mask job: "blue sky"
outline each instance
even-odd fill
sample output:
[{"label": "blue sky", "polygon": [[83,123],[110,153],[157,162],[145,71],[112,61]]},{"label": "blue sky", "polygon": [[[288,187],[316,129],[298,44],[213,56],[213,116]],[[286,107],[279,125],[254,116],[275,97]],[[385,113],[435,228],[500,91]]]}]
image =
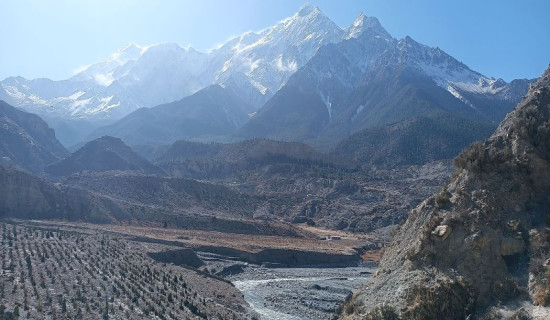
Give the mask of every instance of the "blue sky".
[{"label": "blue sky", "polygon": [[[110,54],[129,43],[144,45],[171,42],[205,51],[245,31],[263,29],[295,13],[305,1],[288,0],[50,0],[0,0],[0,28],[2,32],[0,56],[0,79],[19,75],[28,78],[48,77],[57,80],[68,78],[81,67],[107,58]],[[418,0],[414,1],[378,0],[309,0],[310,3],[317,6],[340,27],[347,28],[359,13],[377,17],[390,34],[399,39],[407,35],[421,43],[439,47],[473,69],[489,76],[499,77],[509,81],[515,78],[533,78],[539,76],[550,62],[550,0],[504,0],[464,1]]]}]

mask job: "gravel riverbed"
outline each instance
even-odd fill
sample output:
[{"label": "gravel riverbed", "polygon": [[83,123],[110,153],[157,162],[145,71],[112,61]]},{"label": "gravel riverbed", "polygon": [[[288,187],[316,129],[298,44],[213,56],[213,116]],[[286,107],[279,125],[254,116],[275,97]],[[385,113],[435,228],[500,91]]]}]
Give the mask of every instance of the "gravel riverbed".
[{"label": "gravel riverbed", "polygon": [[339,268],[268,268],[248,265],[244,267],[244,272],[226,277],[244,294],[244,298],[259,315],[261,319],[274,320],[331,319],[335,314],[352,291],[359,288],[377,268],[372,265],[366,266]]}]

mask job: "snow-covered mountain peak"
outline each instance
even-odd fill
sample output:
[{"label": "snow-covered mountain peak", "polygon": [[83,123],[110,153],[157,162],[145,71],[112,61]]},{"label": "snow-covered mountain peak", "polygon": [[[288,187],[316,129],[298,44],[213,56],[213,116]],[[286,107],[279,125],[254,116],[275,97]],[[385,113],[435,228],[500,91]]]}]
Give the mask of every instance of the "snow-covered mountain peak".
[{"label": "snow-covered mountain peak", "polygon": [[113,54],[109,59],[115,59],[124,61],[133,60],[137,59],[147,48],[147,47],[137,45],[133,43],[130,43]]},{"label": "snow-covered mountain peak", "polygon": [[345,36],[346,39],[357,38],[363,31],[365,16],[362,12],[361,12],[359,16],[354,20],[352,24],[348,29],[346,37]]},{"label": "snow-covered mountain peak", "polygon": [[[214,53],[217,51],[223,52],[232,51],[238,54],[242,54],[247,51],[255,51],[262,47],[271,47],[275,46],[281,49],[284,49],[290,46],[298,46],[306,42],[319,42],[326,38],[341,38],[343,31],[319,9],[309,4],[305,4],[297,13],[292,16],[282,20],[274,26],[255,32],[249,31],[238,37],[232,39],[220,47],[212,51]],[[278,56],[280,52],[273,52],[274,56]],[[340,41],[339,39],[330,42]]]},{"label": "snow-covered mountain peak", "polygon": [[[112,68],[123,65],[129,61],[137,60],[146,49],[147,51],[147,47],[141,46],[131,43],[119,49],[114,53],[109,56],[106,60],[102,61],[89,67],[93,67],[96,65],[103,65],[107,66],[108,65]],[[90,68],[89,68],[83,72],[86,72]]]},{"label": "snow-covered mountain peak", "polygon": [[363,25],[366,18],[366,17],[363,12],[361,12],[356,19],[355,19],[350,27],[350,29],[353,28],[361,28]]},{"label": "snow-covered mountain peak", "polygon": [[107,59],[89,66],[71,78],[72,80],[81,81],[92,81],[103,87],[111,85],[114,80],[113,74],[117,68],[123,66],[128,62],[137,60],[147,48],[140,46],[131,43],[118,50],[107,58]]},{"label": "snow-covered mountain peak", "polygon": [[316,12],[320,12],[319,8],[315,6],[308,2],[306,2],[299,10],[297,13],[298,16],[306,16]]},{"label": "snow-covered mountain peak", "polygon": [[368,17],[361,13],[354,21],[348,29],[346,34],[345,39],[358,38],[367,30],[387,40],[393,39],[392,37],[382,26],[379,21],[376,17]]},{"label": "snow-covered mountain peak", "polygon": [[425,74],[431,78],[441,87],[447,90],[452,94],[459,99],[464,100],[464,99],[457,90],[478,94],[495,94],[503,90],[507,84],[504,80],[487,77],[477,72],[472,70],[466,65],[437,47],[430,47],[419,43],[407,36],[398,42],[397,47],[400,53],[398,56],[398,62],[404,64],[420,69]]},{"label": "snow-covered mountain peak", "polygon": [[[336,29],[341,31],[341,29],[329,18],[317,7],[313,6],[309,4],[305,4],[297,13],[290,17],[283,20],[275,26],[269,29],[273,30],[276,29],[283,30],[302,29],[300,30],[310,29],[310,31],[325,31],[328,29]],[[321,30],[311,30],[311,29],[319,28]]]},{"label": "snow-covered mountain peak", "polygon": [[227,88],[243,95],[245,100],[258,107],[262,104],[284,85],[290,76],[307,62],[317,51],[324,44],[340,42],[343,38],[344,32],[318,8],[310,5],[305,5],[294,15],[281,21],[275,25],[257,32],[248,32],[227,42],[224,46],[211,53],[226,53],[227,57],[216,77],[216,82]]},{"label": "snow-covered mountain peak", "polygon": [[175,43],[161,43],[159,44],[151,45],[144,50],[143,55],[148,54],[167,54],[177,52],[177,53],[186,52],[187,50],[179,45]]}]

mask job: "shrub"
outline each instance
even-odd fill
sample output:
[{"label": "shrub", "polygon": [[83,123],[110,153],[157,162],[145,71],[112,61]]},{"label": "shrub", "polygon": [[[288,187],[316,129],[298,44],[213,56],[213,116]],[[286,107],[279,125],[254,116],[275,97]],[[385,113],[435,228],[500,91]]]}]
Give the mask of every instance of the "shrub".
[{"label": "shrub", "polygon": [[437,209],[438,208],[443,208],[447,206],[450,202],[451,193],[447,190],[447,186],[446,186],[442,188],[442,189],[435,197],[435,201]]},{"label": "shrub", "polygon": [[482,173],[484,163],[486,158],[485,150],[483,144],[479,142],[475,142],[463,151],[455,158],[453,162],[456,167],[470,171],[474,173]]},{"label": "shrub", "polygon": [[407,297],[407,302],[408,308],[402,316],[406,319],[418,320],[455,319],[465,319],[475,310],[475,298],[473,290],[467,284],[460,280],[456,281],[449,279],[438,280],[438,283],[432,287],[428,287],[421,285],[416,285],[412,287]]},{"label": "shrub", "polygon": [[367,320],[398,320],[400,319],[394,308],[386,304],[382,304],[377,306],[368,312],[364,319]]}]

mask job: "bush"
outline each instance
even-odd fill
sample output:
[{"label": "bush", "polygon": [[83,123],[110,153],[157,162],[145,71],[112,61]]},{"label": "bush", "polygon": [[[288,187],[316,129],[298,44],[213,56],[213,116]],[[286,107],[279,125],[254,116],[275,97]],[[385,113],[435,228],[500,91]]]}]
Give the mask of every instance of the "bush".
[{"label": "bush", "polygon": [[450,202],[451,193],[448,191],[446,185],[435,197],[435,201],[437,209],[438,208],[443,208],[447,206]]},{"label": "bush", "polygon": [[368,312],[364,319],[367,320],[398,320],[400,319],[394,308],[386,304],[382,304],[377,306]]},{"label": "bush", "polygon": [[483,165],[486,159],[485,151],[483,143],[477,142],[473,142],[472,145],[459,154],[454,160],[453,162],[456,167],[460,169],[464,169],[476,173],[482,173]]},{"label": "bush", "polygon": [[421,285],[416,285],[412,287],[407,298],[407,302],[408,308],[403,315],[404,319],[418,320],[455,319],[464,319],[474,312],[476,299],[473,290],[465,283],[460,278],[457,282],[450,279],[439,280],[434,287],[428,287]]}]

